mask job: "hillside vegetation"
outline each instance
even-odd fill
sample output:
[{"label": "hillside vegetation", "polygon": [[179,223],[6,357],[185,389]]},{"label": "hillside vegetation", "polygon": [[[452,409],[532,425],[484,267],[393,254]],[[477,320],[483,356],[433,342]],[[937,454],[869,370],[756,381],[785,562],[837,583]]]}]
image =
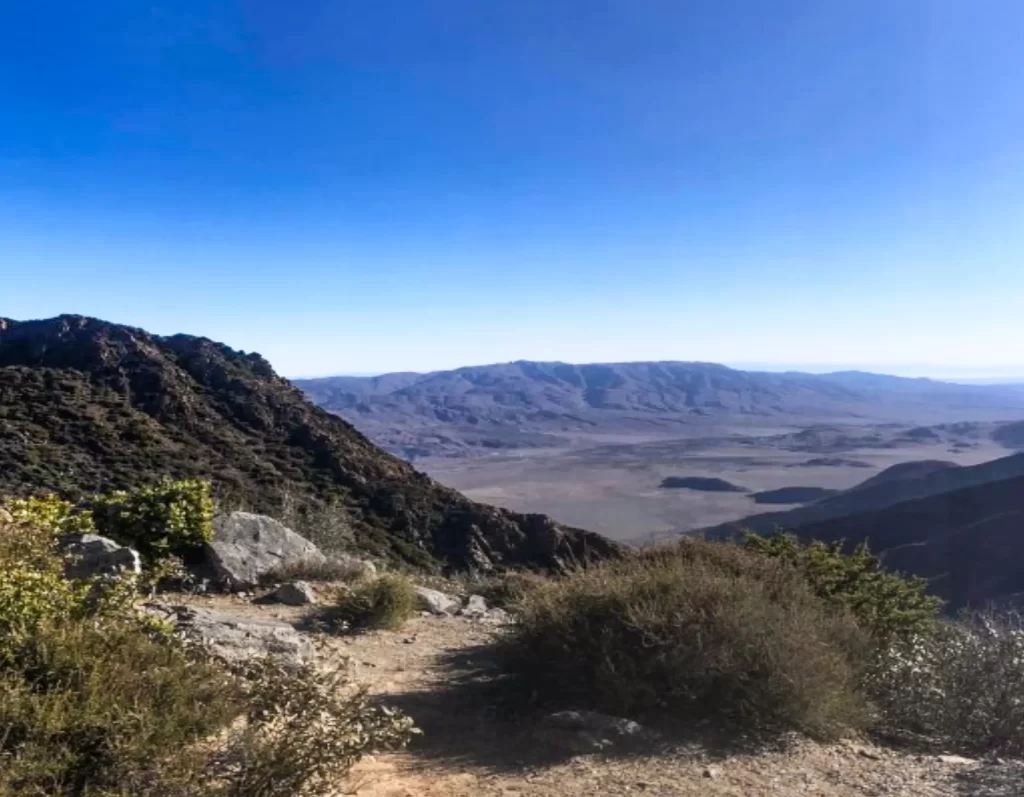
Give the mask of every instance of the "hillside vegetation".
[{"label": "hillside vegetation", "polygon": [[561,569],[576,561],[619,555],[620,548],[600,536],[562,526],[541,515],[522,515],[477,504],[414,470],[408,463],[383,452],[342,419],[312,405],[258,355],[239,352],[209,340],[183,335],[160,337],[132,328],[75,315],[42,321],[20,322],[0,319],[0,492],[52,491],[76,500],[95,492],[136,487],[165,477],[211,479],[221,502],[273,514],[286,508],[299,516],[329,512],[349,529],[352,546],[418,567],[452,566],[481,569],[509,565]]}]

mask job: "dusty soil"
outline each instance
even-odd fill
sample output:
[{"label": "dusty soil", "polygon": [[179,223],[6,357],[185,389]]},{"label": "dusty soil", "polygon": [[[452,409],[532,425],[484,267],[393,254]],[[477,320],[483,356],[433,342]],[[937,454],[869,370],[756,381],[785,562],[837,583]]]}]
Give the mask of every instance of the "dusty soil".
[{"label": "dusty soil", "polygon": [[[415,718],[424,732],[406,752],[369,757],[360,762],[336,794],[366,797],[611,797],[616,795],[742,797],[1020,797],[1024,792],[1024,767],[1015,762],[950,760],[892,750],[859,739],[826,746],[798,738],[777,749],[725,753],[699,742],[643,756],[567,755],[535,740],[535,722],[507,719],[489,691],[486,646],[496,628],[464,618],[416,617],[400,632],[375,632],[356,636],[320,638],[319,655],[326,665],[348,661],[353,677],[387,704],[401,708]],[[232,614],[300,622],[304,610],[272,605],[257,605],[240,598],[196,598],[188,599]]]}]

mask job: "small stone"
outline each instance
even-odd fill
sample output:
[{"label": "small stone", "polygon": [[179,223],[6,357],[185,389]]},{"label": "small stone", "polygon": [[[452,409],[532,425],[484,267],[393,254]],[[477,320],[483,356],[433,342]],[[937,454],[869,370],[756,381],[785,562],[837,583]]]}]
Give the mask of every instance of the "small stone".
[{"label": "small stone", "polygon": [[713,779],[719,777],[721,771],[716,767],[709,766],[703,769],[702,773],[702,777],[708,779]]}]

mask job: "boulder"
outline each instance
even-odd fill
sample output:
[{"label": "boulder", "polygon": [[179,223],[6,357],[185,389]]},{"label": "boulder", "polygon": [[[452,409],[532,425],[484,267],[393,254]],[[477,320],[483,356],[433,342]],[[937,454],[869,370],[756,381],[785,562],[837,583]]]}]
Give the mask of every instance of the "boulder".
[{"label": "boulder", "polygon": [[213,539],[205,546],[206,559],[216,578],[231,590],[252,589],[265,577],[277,571],[308,566],[322,566],[327,560],[314,544],[272,518],[245,512],[233,512],[215,518]]},{"label": "boulder", "polygon": [[488,607],[484,598],[478,595],[470,595],[464,606],[459,610],[458,614],[465,617],[477,619],[481,618],[488,613]]},{"label": "boulder", "polygon": [[454,615],[461,609],[460,601],[453,597],[439,591],[416,585],[415,590],[417,594],[421,609],[429,612],[434,615]]},{"label": "boulder", "polygon": [[652,741],[657,737],[636,722],[591,711],[562,711],[546,716],[534,733],[537,741],[563,752],[582,754],[604,751],[614,748],[635,747],[641,743]]},{"label": "boulder", "polygon": [[329,561],[338,565],[344,572],[346,581],[356,581],[372,579],[377,575],[377,569],[373,562],[348,555],[341,554],[329,557]]},{"label": "boulder", "polygon": [[100,576],[139,575],[142,569],[140,555],[133,549],[119,544],[105,537],[93,534],[65,534],[58,537],[58,545],[64,555],[64,571],[66,579],[85,580]]},{"label": "boulder", "polygon": [[274,657],[289,665],[298,665],[311,660],[312,650],[311,643],[289,624],[277,621],[239,617],[198,607],[150,603],[145,606],[146,611],[154,616],[172,622],[182,636],[205,647],[210,653],[229,663],[237,663],[269,657]]},{"label": "boulder", "polygon": [[315,604],[317,600],[316,592],[308,582],[302,581],[294,581],[280,585],[272,595],[272,599],[280,603],[292,606],[299,606]]}]

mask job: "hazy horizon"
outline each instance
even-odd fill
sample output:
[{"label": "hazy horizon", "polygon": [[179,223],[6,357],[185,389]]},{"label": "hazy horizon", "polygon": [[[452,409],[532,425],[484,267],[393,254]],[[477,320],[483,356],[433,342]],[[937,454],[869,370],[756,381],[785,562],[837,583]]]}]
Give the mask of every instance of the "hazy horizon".
[{"label": "hazy horizon", "polygon": [[263,354],[284,374],[440,369],[524,358],[575,362],[649,360],[838,364],[888,371],[923,362],[931,372],[993,378],[1020,370],[1024,285],[1024,50],[1018,41],[1024,5],[1007,0],[976,4],[922,0],[789,0],[771,4],[740,0],[481,3],[457,0],[316,3],[294,7],[264,0],[216,5],[193,0],[89,4],[12,4],[0,33],[1,145],[0,150],[0,315],[26,319],[75,311],[164,333],[189,332]]},{"label": "hazy horizon", "polygon": [[[887,368],[869,364],[793,364],[749,363],[717,363],[736,370],[772,372],[797,372],[813,374],[824,374],[848,371],[857,371],[910,378],[926,378],[954,383],[983,385],[1024,384],[1024,366],[983,374],[975,373],[968,367],[945,367],[922,365],[909,365]],[[505,363],[472,363],[452,368],[426,369],[401,369],[392,371],[342,372],[333,373],[285,374],[290,379],[312,379],[336,377],[370,378],[391,373],[429,373],[467,367],[481,367]],[[587,364],[619,364],[637,362],[650,362],[651,360],[610,361],[599,360],[588,363],[573,363],[578,365]],[[521,361],[528,358],[517,358],[506,363]],[[688,362],[710,362],[705,359]]]}]

